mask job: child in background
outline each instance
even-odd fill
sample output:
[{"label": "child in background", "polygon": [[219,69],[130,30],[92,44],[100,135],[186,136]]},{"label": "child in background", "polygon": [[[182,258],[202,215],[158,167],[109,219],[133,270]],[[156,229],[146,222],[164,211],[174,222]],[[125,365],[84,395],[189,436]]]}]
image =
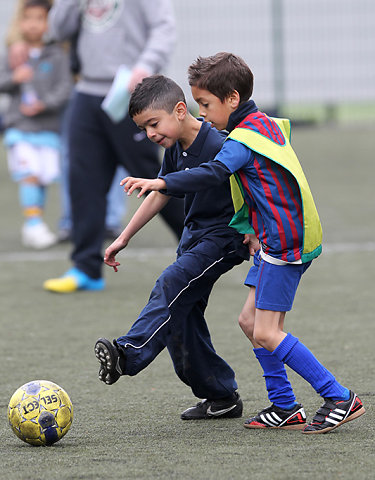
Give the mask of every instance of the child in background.
[{"label": "child in background", "polygon": [[[219,277],[249,257],[247,245],[243,243],[245,237],[227,225],[234,213],[228,181],[214,188],[208,188],[200,193],[185,194],[185,225],[178,248],[176,261],[164,270],[154,286],[148,302],[128,333],[114,341],[114,345],[106,339],[99,339],[95,346],[95,353],[100,363],[99,380],[112,385],[122,375],[136,375],[150,363],[167,346],[176,372],[183,382],[192,388],[193,395],[204,400],[181,413],[182,420],[191,420],[242,417],[242,407],[233,370],[214,350],[204,315],[212,288]],[[180,87],[171,80],[159,74],[145,79],[135,89],[130,100],[129,113],[137,125],[147,134],[148,138],[166,149],[161,170],[162,174],[184,170],[193,170],[206,160],[214,157],[221,148],[225,136],[205,122],[199,121],[188,112],[184,95]],[[170,201],[170,196],[159,192],[153,192],[143,202],[117,240],[106,249],[104,262],[116,270],[119,265],[116,256],[128,243],[132,237]]]},{"label": "child in background", "polygon": [[[68,132],[69,124],[71,120],[70,115],[72,102],[72,98],[65,109],[61,123],[61,128],[60,141],[61,145],[60,152],[60,167],[59,188],[61,213],[58,222],[58,233],[57,231],[58,242],[63,242],[70,241],[72,237],[72,225],[71,210],[69,188],[69,161]],[[124,196],[119,184],[121,180],[127,174],[123,166],[119,166],[112,181],[111,187],[107,195],[107,202],[106,225],[105,236],[112,241],[116,238],[122,230],[121,226],[126,212],[126,197],[124,203]],[[26,0],[17,0],[15,14],[12,19],[9,26],[6,41],[8,48],[8,60],[9,64],[12,69],[28,61],[28,48],[19,32],[19,20],[23,5]],[[75,82],[79,77],[80,64],[77,53],[77,34],[70,41],[60,42],[64,49],[69,55],[71,73]],[[55,1],[50,0],[51,7]],[[51,31],[47,33],[51,38]],[[0,130],[2,126],[0,123]]]},{"label": "child in background", "polygon": [[56,242],[56,237],[43,221],[42,216],[45,204],[46,187],[59,178],[59,134],[61,113],[70,96],[72,84],[68,56],[57,44],[45,44],[44,37],[48,29],[48,13],[51,6],[47,0],[26,0],[22,6],[19,17],[19,31],[28,52],[28,60],[23,64],[11,67],[7,58],[3,58],[0,67],[0,91],[10,95],[10,105],[4,117],[5,129],[4,142],[7,149],[9,171],[13,180],[19,184],[19,197],[25,220],[22,230],[22,241],[25,246],[37,249],[47,248]]},{"label": "child in background", "polygon": [[[236,215],[231,224],[244,233],[243,227],[247,225],[247,233],[256,234],[259,243],[252,267],[245,282],[250,288],[249,295],[240,316],[240,326],[253,345],[255,355],[263,369],[269,399],[273,404],[245,422],[245,427],[257,429],[302,429],[305,434],[327,433],[345,423],[361,416],[365,410],[359,397],[338,382],[335,378],[295,336],[284,332],[285,312],[291,310],[295,294],[302,275],[321,252],[322,231],[317,211],[305,176],[290,143],[290,126],[287,120],[273,119],[259,111],[251,97],[253,86],[253,74],[241,57],[223,52],[210,57],[200,58],[189,67],[189,82],[193,96],[200,108],[200,115],[219,130],[229,130],[228,138],[214,160],[188,171],[171,173],[152,180],[128,177],[124,179],[125,189],[130,195],[135,189],[140,189],[139,196],[146,192],[163,190],[168,194],[180,194],[199,191],[219,185],[235,174],[232,182]],[[284,364],[303,377],[324,399],[324,403],[310,423],[306,425],[306,416],[302,405],[297,403]]]}]

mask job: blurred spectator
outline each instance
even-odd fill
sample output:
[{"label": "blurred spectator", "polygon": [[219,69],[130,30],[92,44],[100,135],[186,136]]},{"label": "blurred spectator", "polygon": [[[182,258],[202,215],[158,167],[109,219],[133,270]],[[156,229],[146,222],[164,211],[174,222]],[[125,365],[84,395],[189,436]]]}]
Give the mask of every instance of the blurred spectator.
[{"label": "blurred spectator", "polygon": [[[73,98],[67,108],[64,114],[61,136],[62,136],[61,167],[60,193],[61,207],[61,215],[58,224],[58,238],[59,242],[71,240],[72,223],[71,206],[69,190],[69,158],[68,135],[70,119],[70,115],[72,110]],[[109,191],[107,195],[107,206],[105,224],[105,238],[112,240],[117,237],[123,228],[122,224],[125,216],[127,199],[119,185],[120,181],[127,173],[123,166],[118,166]],[[75,79],[79,79],[80,63],[77,53],[77,49],[78,31],[67,43],[69,43],[70,59],[70,67]]]},{"label": "blurred spectator", "polygon": [[[68,131],[70,108],[69,104],[64,113],[62,122],[61,139],[61,151],[60,160],[61,164],[60,185],[60,196],[61,214],[58,223],[58,241],[62,242],[70,240],[72,227],[71,210],[69,191],[69,170]],[[123,192],[119,187],[120,180],[127,174],[123,167],[118,167],[109,192],[107,196],[107,211],[105,225],[106,225],[105,236],[111,240],[117,237],[122,230],[122,224],[126,209],[126,197]],[[23,40],[19,28],[19,18],[22,6],[26,0],[18,0],[16,8],[16,12],[11,22],[8,33],[7,40],[9,54],[8,58],[11,69],[27,61],[28,49],[26,44]],[[77,34],[71,38],[69,42],[64,42],[64,46],[70,53],[70,66],[73,78],[77,79],[79,74],[80,65],[76,50],[77,40]],[[53,0],[49,2],[53,5]]]},{"label": "blurred spectator", "polygon": [[[60,202],[61,214],[58,223],[58,242],[70,241],[72,237],[72,225],[71,204],[69,190],[69,148],[68,135],[71,111],[74,101],[71,99],[64,113],[62,122],[61,137],[61,166],[60,189]],[[105,223],[105,238],[112,240],[117,237],[123,228],[122,224],[126,213],[126,208],[127,198],[119,184],[121,180],[127,174],[125,169],[121,166],[118,166],[109,191],[107,195],[107,205]]]},{"label": "blurred spectator", "polygon": [[[49,16],[51,28],[57,40],[67,40],[78,34],[77,53],[80,69],[80,76],[73,99],[71,118],[69,126],[70,189],[72,210],[74,249],[72,255],[73,267],[61,277],[46,281],[44,286],[47,290],[66,293],[78,290],[101,290],[105,287],[102,275],[103,256],[102,249],[105,230],[106,196],[118,165],[123,165],[132,176],[155,178],[160,170],[159,148],[148,140],[144,132],[139,131],[124,109],[123,114],[114,119],[102,109],[102,102],[115,84],[124,92],[129,91],[146,76],[159,72],[165,66],[174,45],[175,25],[171,0],[155,0],[151,2],[146,0],[87,0],[81,3],[74,0],[56,0]],[[160,213],[178,239],[183,229],[183,202],[178,199],[172,199]]]},{"label": "blurred spectator", "polygon": [[61,112],[69,98],[72,86],[68,57],[61,47],[52,43],[46,43],[44,39],[48,29],[48,12],[51,6],[47,0],[25,0],[20,8],[14,23],[17,27],[18,41],[13,42],[12,56],[8,54],[0,61],[0,91],[9,94],[11,100],[4,117],[5,130],[4,141],[7,151],[9,169],[12,177],[19,185],[19,196],[25,219],[22,231],[22,242],[26,246],[38,249],[47,248],[56,242],[56,237],[42,220],[46,194],[46,187],[59,178],[59,157],[60,141],[59,136]]}]

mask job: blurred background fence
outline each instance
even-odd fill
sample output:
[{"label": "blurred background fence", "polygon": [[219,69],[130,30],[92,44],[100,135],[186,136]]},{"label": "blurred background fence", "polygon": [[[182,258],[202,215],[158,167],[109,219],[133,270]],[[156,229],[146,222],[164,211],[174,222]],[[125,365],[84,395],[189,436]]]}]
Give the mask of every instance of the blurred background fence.
[{"label": "blurred background fence", "polygon": [[[174,4],[178,27],[178,43],[166,74],[175,79],[184,89],[193,108],[186,77],[187,66],[198,56],[211,55],[219,51],[230,51],[243,57],[253,70],[255,77],[254,98],[262,109],[308,119],[375,119],[375,0],[247,0],[174,0]],[[15,0],[0,0],[0,28],[3,39],[15,5]]]},{"label": "blurred background fence", "polygon": [[322,115],[330,118],[349,108],[358,117],[370,115],[375,120],[375,0],[231,0],[198,0],[180,1],[176,0],[175,9],[179,24],[179,41],[169,73],[187,90],[186,67],[199,55],[210,55],[222,50],[231,51],[242,56],[251,67],[255,76],[254,98],[263,109],[291,110],[296,115]]}]

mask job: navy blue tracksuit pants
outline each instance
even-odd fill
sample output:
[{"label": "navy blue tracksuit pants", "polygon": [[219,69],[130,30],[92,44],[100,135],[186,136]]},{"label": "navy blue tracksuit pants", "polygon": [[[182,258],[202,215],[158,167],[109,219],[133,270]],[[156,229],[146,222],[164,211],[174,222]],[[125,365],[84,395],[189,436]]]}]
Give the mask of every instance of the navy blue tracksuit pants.
[{"label": "navy blue tracksuit pants", "polygon": [[234,242],[230,241],[223,245],[222,239],[202,238],[197,245],[182,254],[173,264],[166,268],[156,282],[147,304],[127,334],[117,339],[117,344],[125,349],[125,367],[124,374],[135,375],[147,366],[166,346],[173,361],[175,370],[180,379],[191,388],[195,396],[199,398],[217,399],[229,396],[237,389],[234,371],[215,351],[205,319],[204,314],[213,285],[220,276],[242,262],[245,257],[239,255],[234,248]]},{"label": "navy blue tracksuit pants", "polygon": [[[74,249],[72,255],[74,265],[92,278],[100,278],[102,274],[103,259],[102,252],[105,230],[106,199],[117,165],[123,165],[132,177],[157,178],[160,168],[159,148],[148,139],[144,132],[140,131],[130,117],[126,116],[121,122],[114,124],[101,108],[102,97],[78,93],[74,93],[72,101],[69,125],[70,194],[72,212]],[[182,232],[184,220],[182,199],[172,198],[160,214],[179,240]]]}]

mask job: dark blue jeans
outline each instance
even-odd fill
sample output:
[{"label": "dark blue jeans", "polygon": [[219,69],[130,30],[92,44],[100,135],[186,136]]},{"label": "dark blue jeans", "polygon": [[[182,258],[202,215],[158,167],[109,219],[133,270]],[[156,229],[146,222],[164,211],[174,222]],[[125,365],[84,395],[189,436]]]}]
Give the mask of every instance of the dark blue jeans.
[{"label": "dark blue jeans", "polygon": [[[71,121],[71,106],[74,101],[73,97],[69,102],[63,114],[61,132],[61,168],[60,183],[59,187],[60,191],[60,197],[61,215],[58,224],[58,229],[62,231],[71,232],[72,230],[71,206],[69,190],[69,153],[68,144],[69,134],[68,134]],[[127,198],[119,187],[120,180],[124,177],[126,171],[123,167],[119,166],[116,170],[115,176],[111,184],[110,190],[107,196],[107,208],[105,224],[107,230],[116,230],[122,225],[125,211]],[[73,95],[78,95],[75,91]]]},{"label": "dark blue jeans", "polygon": [[[150,178],[157,177],[160,167],[159,148],[147,139],[144,133],[139,130],[129,116],[115,125],[100,107],[103,98],[95,96],[77,93],[73,98],[69,132],[70,178],[70,192],[73,227],[73,248],[72,259],[75,266],[93,278],[100,278],[103,263],[102,250],[105,229],[106,199],[117,165],[123,165],[131,176]],[[179,239],[183,228],[183,200],[172,198],[161,212],[163,218]]]},{"label": "dark blue jeans", "polygon": [[199,398],[219,399],[229,396],[237,389],[234,372],[228,364],[215,352],[204,316],[209,296],[214,284],[220,276],[242,262],[245,256],[232,251],[235,247],[232,242],[225,244],[212,238],[202,240],[199,244],[184,253],[162,273],[156,282],[147,304],[127,334],[117,339],[117,345],[121,346],[125,357],[125,375],[135,375],[151,363],[163,349],[167,347],[173,362],[175,370],[180,379],[191,388],[195,396]]}]

